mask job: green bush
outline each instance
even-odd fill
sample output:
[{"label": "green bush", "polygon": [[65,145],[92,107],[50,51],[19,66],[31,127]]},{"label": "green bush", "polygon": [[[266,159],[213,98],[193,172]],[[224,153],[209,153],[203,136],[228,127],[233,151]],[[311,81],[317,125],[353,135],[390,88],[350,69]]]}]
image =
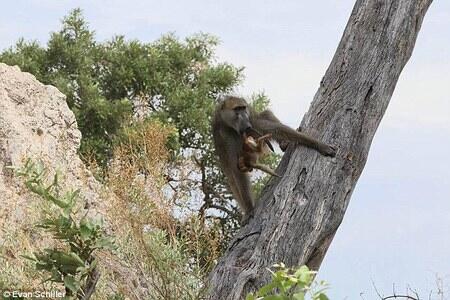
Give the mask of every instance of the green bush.
[{"label": "green bush", "polygon": [[128,41],[122,36],[116,36],[105,42],[96,42],[94,31],[90,29],[80,9],[73,9],[63,20],[61,29],[52,33],[46,47],[42,47],[36,41],[27,42],[21,39],[12,47],[0,53],[0,61],[12,65],[17,65],[24,71],[32,73],[41,82],[55,86],[67,96],[67,103],[74,112],[83,136],[80,151],[85,160],[94,158],[101,166],[105,167],[112,153],[114,141],[119,130],[129,125],[137,103],[142,104],[156,117],[175,126],[180,131],[180,140],[182,147],[201,147],[209,137],[209,117],[214,105],[215,98],[221,93],[231,91],[241,80],[241,69],[226,63],[217,63],[213,55],[219,39],[206,34],[197,34],[180,41],[174,34],[165,35],[154,42],[146,43],[135,40]]},{"label": "green bush", "polygon": [[288,268],[283,263],[272,266],[278,270],[275,271],[269,270],[272,275],[272,281],[258,290],[255,294],[251,293],[247,295],[246,300],[303,300],[307,299],[316,300],[326,300],[329,298],[324,294],[324,290],[327,288],[327,284],[323,281],[318,283],[314,282],[314,277],[316,272],[312,271],[306,266],[302,266],[295,270]]},{"label": "green bush", "polygon": [[111,250],[115,249],[112,238],[106,235],[103,228],[102,219],[92,219],[86,216],[80,218],[76,216],[75,206],[79,197],[79,189],[62,193],[57,172],[53,177],[51,184],[46,183],[47,170],[40,164],[35,164],[29,159],[22,168],[17,170],[17,175],[24,178],[26,187],[41,198],[46,204],[50,204],[50,209],[43,211],[45,217],[36,225],[52,235],[54,239],[60,241],[60,247],[47,248],[24,257],[32,261],[36,269],[49,275],[45,281],[64,284],[67,299],[74,299],[83,296],[89,291],[93,291],[100,275],[96,267],[97,261],[94,254],[99,249]]},{"label": "green bush", "polygon": [[[82,135],[80,151],[83,161],[100,166],[96,177],[102,180],[108,177],[108,168],[116,148],[142,128],[133,116],[140,115],[174,129],[167,141],[171,158],[163,170],[166,182],[174,196],[171,200],[181,207],[189,206],[186,215],[197,209],[197,213],[206,224],[220,231],[223,249],[232,235],[239,227],[240,213],[227,186],[226,180],[218,165],[211,137],[210,122],[218,96],[232,91],[243,79],[243,68],[216,60],[215,50],[220,41],[214,36],[201,33],[181,39],[172,34],[167,34],[152,42],[129,40],[122,36],[115,36],[103,43],[96,40],[94,31],[90,29],[80,9],[74,9],[64,18],[60,29],[52,33],[47,44],[43,46],[34,41],[27,42],[21,39],[15,45],[0,53],[0,61],[12,65],[18,65],[22,70],[34,74],[39,81],[56,86],[67,98],[67,103],[74,113]],[[257,111],[265,109],[269,103],[268,98],[261,94],[251,98]],[[266,161],[273,166],[279,159],[274,155]],[[258,193],[265,181],[261,179],[255,186]]]}]

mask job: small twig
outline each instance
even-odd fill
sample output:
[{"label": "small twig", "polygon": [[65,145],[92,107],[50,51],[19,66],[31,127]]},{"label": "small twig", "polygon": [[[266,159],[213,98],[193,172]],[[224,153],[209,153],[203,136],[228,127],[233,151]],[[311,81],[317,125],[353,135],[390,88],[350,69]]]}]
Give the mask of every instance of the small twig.
[{"label": "small twig", "polygon": [[418,296],[417,292],[415,292],[410,289],[413,293],[414,292],[417,298],[414,297],[409,295],[402,295],[396,294],[395,288],[395,284],[393,284],[393,294],[388,296],[385,296],[381,295],[375,284],[373,280],[372,279],[372,284],[378,296],[381,300],[394,299],[400,299],[400,298],[412,300],[420,300],[420,298]]},{"label": "small twig", "polygon": [[98,268],[95,268],[92,273],[89,277],[86,284],[86,287],[83,292],[84,296],[80,299],[85,300],[89,300],[90,298],[93,294],[95,290],[96,286],[101,274],[100,273],[97,269]]},{"label": "small twig", "polygon": [[396,294],[389,296],[381,298],[382,300],[391,299],[396,299],[401,298],[413,300],[419,300],[419,298],[417,298],[407,295],[394,295]]},{"label": "small twig", "polygon": [[378,290],[373,280],[373,278],[371,281],[373,286],[375,290],[375,291],[380,299],[383,299],[383,297]]}]

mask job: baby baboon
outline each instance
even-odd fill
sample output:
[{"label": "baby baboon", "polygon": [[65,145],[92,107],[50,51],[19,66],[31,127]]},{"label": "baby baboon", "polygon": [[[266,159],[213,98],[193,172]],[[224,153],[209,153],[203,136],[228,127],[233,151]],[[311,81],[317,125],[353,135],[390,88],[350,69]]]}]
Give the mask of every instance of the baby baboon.
[{"label": "baby baboon", "polygon": [[268,144],[266,144],[266,141],[271,138],[272,134],[267,134],[256,138],[244,132],[243,137],[243,147],[240,156],[239,155],[238,167],[241,172],[251,172],[255,168],[267,173],[273,176],[280,177],[279,175],[274,172],[271,168],[263,164],[259,163],[259,159],[267,155],[270,150]]},{"label": "baby baboon", "polygon": [[336,152],[335,147],[323,143],[301,132],[295,130],[283,124],[276,118],[272,112],[268,110],[258,113],[252,110],[244,99],[232,96],[228,96],[217,104],[212,123],[213,136],[216,152],[219,157],[223,171],[227,178],[230,189],[246,217],[250,214],[254,206],[254,201],[251,192],[250,180],[248,174],[239,170],[239,157],[242,152],[244,144],[243,134],[250,132],[257,132],[263,135],[271,134],[272,138],[279,143],[288,141],[298,143],[317,150],[322,154],[328,156],[334,156]]}]

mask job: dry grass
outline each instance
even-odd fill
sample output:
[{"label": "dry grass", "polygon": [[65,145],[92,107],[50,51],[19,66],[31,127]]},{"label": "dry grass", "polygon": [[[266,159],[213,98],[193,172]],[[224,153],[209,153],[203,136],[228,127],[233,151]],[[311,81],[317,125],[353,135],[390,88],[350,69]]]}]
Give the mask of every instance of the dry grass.
[{"label": "dry grass", "polygon": [[[168,166],[169,153],[166,147],[167,138],[173,133],[173,129],[156,122],[144,122],[124,133],[125,139],[115,147],[114,154],[106,175],[106,188],[101,196],[101,201],[107,202],[105,216],[108,232],[115,237],[118,248],[114,253],[102,251],[97,254],[101,276],[93,300],[109,300],[113,294],[123,295],[125,299],[199,299],[204,278],[220,254],[220,244],[221,238],[214,226],[193,214],[178,221],[173,214],[175,203],[164,197],[163,190],[166,180],[165,176]],[[28,255],[39,250],[58,245],[50,236],[34,226],[42,216],[43,202],[28,193],[22,184],[18,199],[12,198],[7,207],[10,218],[2,219],[0,242],[0,289],[34,290],[43,289],[61,289],[61,286],[52,286],[48,283],[42,284],[45,274],[35,271],[33,264],[19,256],[23,254]],[[70,188],[70,181],[64,184]]]},{"label": "dry grass", "polygon": [[163,229],[174,235],[175,230],[171,204],[165,200],[162,191],[165,182],[163,172],[166,167],[169,154],[165,145],[168,136],[172,133],[172,129],[155,122],[145,122],[126,132],[126,140],[122,142],[115,148],[113,158],[108,171],[107,185],[117,197],[113,205],[113,217],[122,221],[119,223],[128,223],[139,232],[143,232],[146,227]]},{"label": "dry grass", "polygon": [[114,152],[114,157],[108,172],[107,186],[118,196],[114,201],[113,205],[112,218],[116,224],[118,241],[121,253],[126,261],[140,261],[139,269],[142,273],[143,286],[148,286],[154,299],[198,299],[203,283],[203,279],[215,263],[220,254],[221,238],[213,226],[194,214],[181,220],[174,218],[173,213],[175,204],[165,197],[162,191],[166,181],[164,174],[168,165],[169,154],[166,147],[168,136],[173,133],[172,129],[155,122],[144,122],[135,129],[130,130],[126,134],[127,139],[117,146]]},{"label": "dry grass", "polygon": [[36,196],[31,194],[24,186],[17,186],[18,197],[10,196],[8,203],[4,203],[9,210],[9,215],[3,221],[0,228],[1,232],[0,245],[0,290],[17,290],[24,291],[47,290],[64,290],[62,286],[48,282],[43,282],[49,275],[36,271],[32,262],[24,258],[23,255],[29,255],[45,248],[59,247],[59,243],[52,238],[51,235],[39,229],[35,226],[43,217],[43,211],[49,211],[49,205]]}]

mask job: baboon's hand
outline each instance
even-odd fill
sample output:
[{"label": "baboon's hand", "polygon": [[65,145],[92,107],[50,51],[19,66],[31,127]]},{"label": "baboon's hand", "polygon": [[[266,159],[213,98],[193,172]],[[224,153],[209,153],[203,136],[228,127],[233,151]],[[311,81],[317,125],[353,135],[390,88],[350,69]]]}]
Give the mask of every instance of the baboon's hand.
[{"label": "baboon's hand", "polygon": [[325,156],[335,157],[336,156],[337,148],[336,146],[332,145],[323,145],[320,150],[320,153]]},{"label": "baboon's hand", "polygon": [[285,152],[287,149],[289,145],[289,141],[281,141],[280,143],[279,141],[279,146],[282,151]]}]

